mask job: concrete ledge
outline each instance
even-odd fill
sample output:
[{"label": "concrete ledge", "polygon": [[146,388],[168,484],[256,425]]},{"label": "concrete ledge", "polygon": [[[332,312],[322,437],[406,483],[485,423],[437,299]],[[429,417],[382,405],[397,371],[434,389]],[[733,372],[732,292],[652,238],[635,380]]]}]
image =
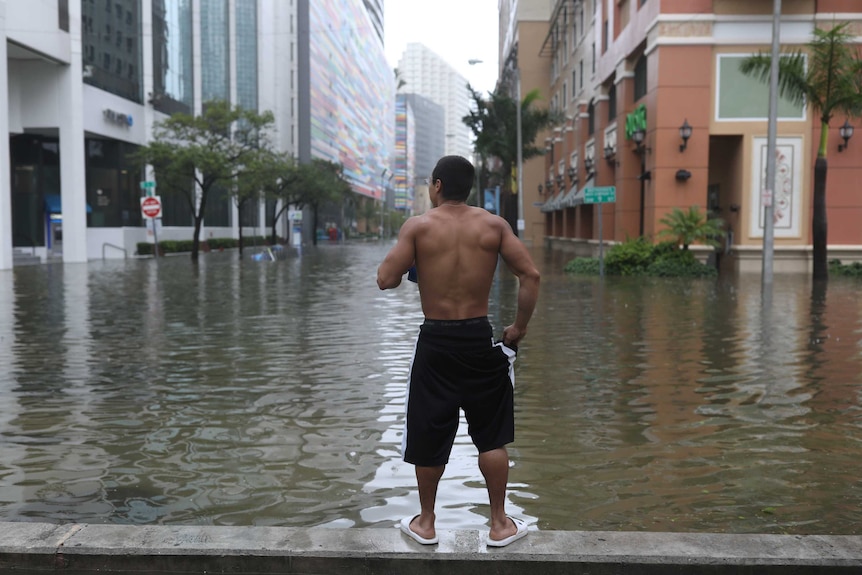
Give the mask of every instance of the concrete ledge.
[{"label": "concrete ledge", "polygon": [[430,574],[488,574],[505,575],[511,573],[601,575],[733,574],[762,575],[859,574],[862,570],[862,536],[803,536],[670,533],[533,531],[524,539],[500,550],[485,547],[483,530],[438,530],[439,546],[421,547],[394,529],[305,529],[274,527],[236,527],[69,525],[0,522],[0,573],[33,574],[51,572],[82,574],[99,573],[189,574],[193,573],[300,574],[347,574],[376,575],[393,573]]}]

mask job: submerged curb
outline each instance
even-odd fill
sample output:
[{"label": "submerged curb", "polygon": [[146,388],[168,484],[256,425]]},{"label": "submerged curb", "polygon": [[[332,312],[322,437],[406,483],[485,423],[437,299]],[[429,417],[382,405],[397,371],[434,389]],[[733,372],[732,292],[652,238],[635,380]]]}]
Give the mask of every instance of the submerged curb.
[{"label": "submerged curb", "polygon": [[857,574],[862,572],[862,537],[618,532],[533,531],[525,538],[501,550],[485,547],[485,532],[474,530],[438,530],[440,545],[423,547],[394,529],[361,528],[347,529],[265,527],[129,526],[0,522],[0,573],[32,574],[49,572],[85,573],[247,573],[326,574],[335,573],[378,575],[391,573],[472,575],[522,573],[528,570],[533,574],[645,575],[674,574],[713,575],[736,574]]}]

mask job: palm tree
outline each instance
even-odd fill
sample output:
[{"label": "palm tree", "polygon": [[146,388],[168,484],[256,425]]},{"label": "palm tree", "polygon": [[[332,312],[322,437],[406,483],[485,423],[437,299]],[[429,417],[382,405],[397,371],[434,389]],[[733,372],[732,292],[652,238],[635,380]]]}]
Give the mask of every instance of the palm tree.
[{"label": "palm tree", "polygon": [[[842,113],[849,117],[859,117],[862,113],[862,64],[857,47],[852,42],[853,36],[845,32],[848,23],[843,23],[828,30],[814,29],[814,39],[807,44],[807,51],[797,50],[779,59],[779,93],[798,104],[809,103],[820,116],[821,128],[820,142],[814,168],[813,210],[812,215],[813,250],[813,280],[823,280],[828,278],[826,196],[827,162],[827,148],[829,123],[836,113]],[[771,57],[761,53],[747,58],[740,67],[744,74],[757,77],[765,82],[769,80]]]},{"label": "palm tree", "polygon": [[[487,100],[478,92],[468,85],[474,102],[474,109],[461,120],[472,130],[476,138],[474,144],[476,152],[482,159],[482,165],[489,166],[488,158],[497,158],[499,166],[495,173],[503,189],[507,192],[504,196],[503,214],[515,230],[517,214],[511,205],[515,196],[512,188],[514,168],[517,158],[517,101],[506,93],[506,87],[501,84],[496,91],[490,94]],[[526,94],[521,103],[522,160],[526,161],[530,158],[543,154],[544,150],[534,145],[538,133],[552,124],[558,118],[548,110],[535,107],[541,96],[537,89]]]},{"label": "palm tree", "polygon": [[667,237],[676,240],[677,244],[682,245],[684,250],[688,250],[689,246],[694,243],[701,243],[715,247],[720,247],[719,239],[726,235],[723,229],[723,221],[719,218],[710,218],[700,212],[698,206],[693,206],[687,211],[676,208],[659,221],[667,228],[660,231],[659,236]]}]

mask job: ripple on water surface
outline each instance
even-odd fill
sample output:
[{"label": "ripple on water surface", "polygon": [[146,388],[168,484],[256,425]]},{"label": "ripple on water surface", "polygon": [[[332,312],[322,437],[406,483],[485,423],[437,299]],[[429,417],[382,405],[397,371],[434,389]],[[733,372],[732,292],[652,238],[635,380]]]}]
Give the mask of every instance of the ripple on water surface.
[{"label": "ripple on water surface", "polygon": [[[0,485],[3,519],[153,524],[389,526],[418,507],[413,469],[399,460],[407,376],[422,315],[414,283],[381,293],[375,286],[376,268],[389,245],[321,246],[280,262],[239,262],[234,254],[208,254],[196,268],[185,257],[25,268],[0,276]],[[821,533],[859,534],[862,523],[860,372],[860,291],[855,283],[833,278],[826,294],[812,294],[806,277],[790,277],[776,283],[772,305],[763,304],[758,277],[699,281],[595,279],[564,276],[560,254],[534,253],[544,273],[540,301],[516,364],[517,441],[512,445],[508,509],[544,529]],[[487,494],[463,422],[438,495],[440,526],[454,528],[486,524]],[[498,336],[514,312],[518,283],[504,273],[493,284],[489,314]]]}]

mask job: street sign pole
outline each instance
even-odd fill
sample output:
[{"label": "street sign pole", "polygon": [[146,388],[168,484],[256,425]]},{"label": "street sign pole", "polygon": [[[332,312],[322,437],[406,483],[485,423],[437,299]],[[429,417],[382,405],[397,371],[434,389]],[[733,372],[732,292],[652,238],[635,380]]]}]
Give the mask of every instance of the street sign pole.
[{"label": "street sign pole", "polygon": [[157,229],[158,227],[156,218],[152,218],[150,221],[153,227],[154,243],[154,255],[155,259],[159,259],[159,246]]},{"label": "street sign pole", "polygon": [[604,270],[603,247],[603,229],[602,220],[603,204],[604,203],[600,202],[597,204],[598,208],[598,217],[599,249],[600,271],[600,278],[604,278]]}]

